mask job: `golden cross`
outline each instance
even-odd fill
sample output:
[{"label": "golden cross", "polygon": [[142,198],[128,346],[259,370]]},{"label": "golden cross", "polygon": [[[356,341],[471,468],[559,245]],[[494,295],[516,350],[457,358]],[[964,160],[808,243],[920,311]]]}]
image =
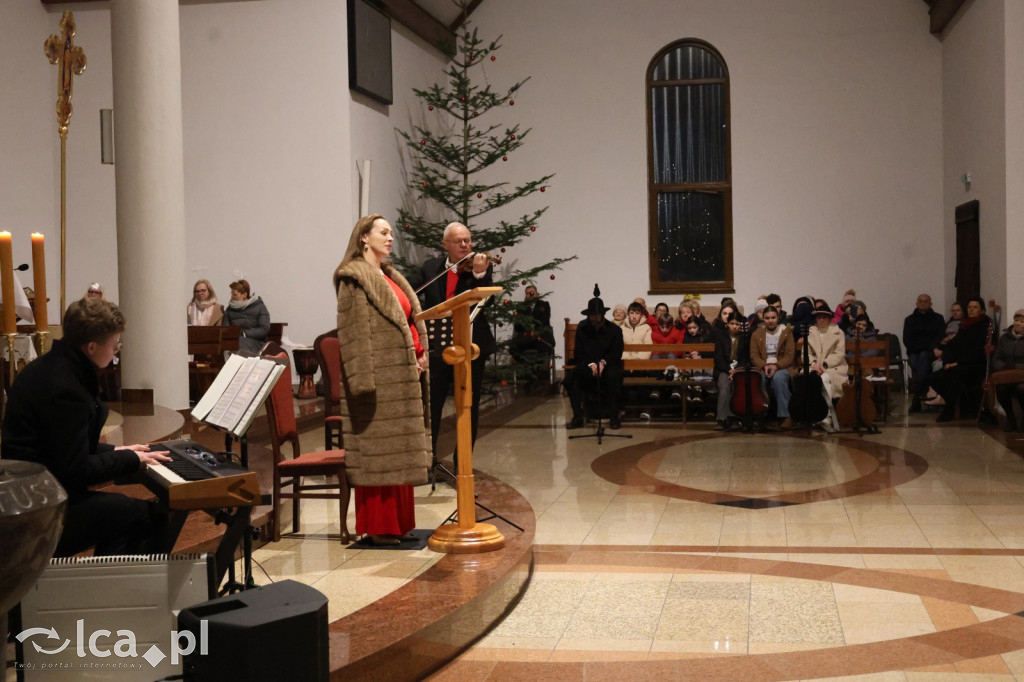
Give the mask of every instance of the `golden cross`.
[{"label": "golden cross", "polygon": [[73,75],[81,75],[87,66],[86,56],[82,48],[73,44],[73,39],[76,34],[76,25],[72,12],[65,10],[60,23],[61,35],[52,34],[44,43],[44,51],[51,64],[58,64],[59,70],[56,110],[58,122],[58,130],[62,138],[66,136],[70,119],[73,111],[71,102],[73,87]]}]

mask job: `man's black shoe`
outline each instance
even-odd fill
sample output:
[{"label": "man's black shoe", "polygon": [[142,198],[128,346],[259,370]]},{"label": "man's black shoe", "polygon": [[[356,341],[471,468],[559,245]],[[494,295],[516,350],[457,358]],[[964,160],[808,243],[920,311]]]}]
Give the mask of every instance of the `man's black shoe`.
[{"label": "man's black shoe", "polygon": [[571,421],[566,424],[566,429],[575,429],[583,427],[584,421],[582,417],[574,416]]},{"label": "man's black shoe", "polygon": [[609,420],[609,428],[613,430],[617,430],[621,428],[621,422],[619,418],[614,418]]},{"label": "man's black shoe", "polygon": [[912,413],[916,413],[921,411],[922,407],[921,403],[921,399],[919,395],[914,395],[910,406],[908,412]]}]

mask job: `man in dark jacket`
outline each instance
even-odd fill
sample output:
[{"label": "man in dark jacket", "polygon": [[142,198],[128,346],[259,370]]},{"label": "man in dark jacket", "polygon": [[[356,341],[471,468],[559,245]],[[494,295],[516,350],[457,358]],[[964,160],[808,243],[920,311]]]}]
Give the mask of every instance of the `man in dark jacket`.
[{"label": "man in dark jacket", "polygon": [[152,503],[115,493],[91,491],[88,487],[137,472],[142,467],[171,459],[140,444],[119,448],[98,441],[109,410],[98,396],[97,369],[109,365],[120,346],[120,337],[125,321],[116,304],[97,298],[77,300],[69,306],[63,321],[63,339],[54,341],[51,350],[28,365],[18,376],[10,390],[2,428],[1,458],[31,461],[45,465],[67,491],[68,505],[55,556],[70,556],[94,546],[96,555],[132,554],[168,551],[163,545],[167,516]]},{"label": "man in dark jacket", "polygon": [[[1024,308],[1015,311],[1012,325],[999,338],[993,358],[992,370],[1024,370]],[[1024,382],[1001,384],[996,386],[996,396],[1006,415],[1005,431],[1024,430],[1024,420],[1017,420],[1014,410],[1013,398],[1016,397],[1024,409]]]},{"label": "man in dark jacket", "polygon": [[584,425],[583,400],[586,391],[593,389],[600,392],[603,406],[607,407],[609,414],[609,425],[612,430],[622,428],[619,413],[619,397],[621,392],[623,371],[622,356],[624,343],[621,327],[606,321],[605,315],[609,309],[598,296],[599,292],[595,286],[595,297],[590,299],[587,310],[580,311],[588,317],[577,325],[573,361],[575,367],[567,384],[573,418],[567,425],[568,429],[580,428]]},{"label": "man in dark jacket", "polygon": [[927,294],[920,294],[917,298],[915,311],[905,318],[902,338],[907,354],[908,362],[911,369],[910,391],[913,395],[910,411],[916,412],[921,410],[921,398],[927,391],[929,378],[934,357],[934,350],[945,332],[945,321],[941,315],[933,310],[931,297]]},{"label": "man in dark jacket", "polygon": [[[470,230],[460,223],[454,222],[445,227],[442,244],[447,256],[427,259],[417,276],[409,278],[410,285],[417,290],[429,282],[420,294],[424,311],[468,290],[493,284],[493,269],[486,254],[473,252]],[[451,342],[450,319],[427,321],[429,346],[430,396],[432,447],[435,457],[439,429],[445,400],[454,381],[454,367],[443,360],[442,352]],[[471,364],[472,393],[471,420],[472,426],[472,443],[476,441],[478,428],[479,408],[486,359],[496,351],[496,343],[485,315],[481,311],[473,321],[472,342],[480,348],[479,356]]]}]

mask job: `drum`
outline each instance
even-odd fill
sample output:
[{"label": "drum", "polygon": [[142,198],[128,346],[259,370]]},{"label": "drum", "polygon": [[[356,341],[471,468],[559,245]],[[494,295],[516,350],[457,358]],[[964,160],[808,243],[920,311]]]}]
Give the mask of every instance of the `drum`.
[{"label": "drum", "polygon": [[314,381],[314,377],[319,367],[315,351],[313,348],[306,347],[304,348],[293,348],[292,353],[294,360],[296,372],[300,379],[297,393],[297,397],[301,399],[313,398],[316,397],[316,389]]}]

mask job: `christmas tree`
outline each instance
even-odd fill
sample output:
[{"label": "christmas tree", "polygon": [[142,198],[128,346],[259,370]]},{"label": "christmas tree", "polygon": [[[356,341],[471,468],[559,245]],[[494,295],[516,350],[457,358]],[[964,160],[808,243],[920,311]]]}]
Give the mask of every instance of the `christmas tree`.
[{"label": "christmas tree", "polygon": [[[445,72],[446,82],[413,92],[426,108],[423,125],[413,125],[411,131],[398,130],[408,148],[411,206],[399,209],[397,237],[403,243],[402,256],[395,256],[396,265],[410,275],[419,266],[406,258],[416,246],[434,252],[441,245],[444,227],[455,220],[469,227],[476,252],[488,252],[499,261],[506,250],[537,233],[546,205],[510,219],[500,217],[513,215],[509,204],[547,190],[552,174],[517,184],[495,178],[494,165],[508,161],[510,155],[522,146],[530,131],[516,124],[509,127],[497,122],[485,123],[495,111],[514,106],[516,95],[528,77],[499,93],[486,80],[486,65],[496,62],[501,36],[487,44],[465,25],[457,38],[455,53]],[[498,327],[499,346],[507,349],[511,339],[500,330],[510,331],[514,323],[528,338],[540,337],[541,329],[522,301],[512,300],[517,287],[533,282],[544,273],[556,269],[576,256],[523,267],[506,263],[495,268],[494,284],[503,288],[502,295],[487,310],[488,319]],[[515,361],[507,353],[499,353],[489,369],[490,379],[505,380],[515,372],[520,375],[547,373],[548,357],[535,355]]]}]

